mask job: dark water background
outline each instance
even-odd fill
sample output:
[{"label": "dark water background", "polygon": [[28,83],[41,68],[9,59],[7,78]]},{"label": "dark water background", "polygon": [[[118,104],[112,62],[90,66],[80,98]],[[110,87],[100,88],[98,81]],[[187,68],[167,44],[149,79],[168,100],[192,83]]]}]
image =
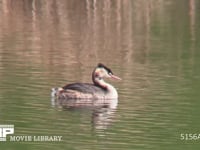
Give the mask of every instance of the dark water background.
[{"label": "dark water background", "polygon": [[[181,134],[191,133],[200,134],[200,122],[199,118],[200,112],[200,38],[200,1],[194,0],[106,0],[99,1],[92,0],[0,0],[0,124],[15,124],[15,135],[58,135],[63,136],[63,142],[0,142],[0,149],[8,150],[15,149],[33,149],[42,150],[46,149],[95,150],[122,150],[143,150],[147,149],[158,150],[164,149],[169,150],[200,149],[200,140],[181,140]],[[108,81],[115,86],[119,93],[118,103],[115,103],[112,109],[68,109],[55,105],[50,96],[51,88],[73,82],[91,82],[91,72],[98,62],[102,62],[111,68],[115,74],[123,78],[121,82]]]}]

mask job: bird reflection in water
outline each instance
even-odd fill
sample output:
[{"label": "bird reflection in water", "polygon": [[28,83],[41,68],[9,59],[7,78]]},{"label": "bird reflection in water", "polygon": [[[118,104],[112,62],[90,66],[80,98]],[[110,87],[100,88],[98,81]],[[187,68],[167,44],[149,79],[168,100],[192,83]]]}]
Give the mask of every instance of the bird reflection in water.
[{"label": "bird reflection in water", "polygon": [[118,99],[106,100],[100,100],[96,99],[91,101],[92,100],[80,99],[82,100],[74,99],[57,99],[54,97],[52,97],[51,100],[52,107],[62,108],[63,110],[72,111],[77,111],[81,109],[86,109],[91,110],[91,122],[94,129],[101,130],[106,129],[112,124],[113,120],[117,107],[118,103]]}]

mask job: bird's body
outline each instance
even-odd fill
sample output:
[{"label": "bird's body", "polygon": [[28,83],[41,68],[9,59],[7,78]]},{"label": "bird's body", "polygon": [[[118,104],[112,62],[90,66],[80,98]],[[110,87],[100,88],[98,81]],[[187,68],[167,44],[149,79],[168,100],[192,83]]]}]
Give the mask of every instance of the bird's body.
[{"label": "bird's body", "polygon": [[104,77],[116,79],[120,80],[120,78],[116,76],[114,76],[111,70],[104,65],[102,64],[98,64],[98,65],[94,70],[92,74],[92,76],[93,84],[87,83],[78,83],[68,84],[60,88],[53,89],[54,93],[55,96],[62,99],[64,98],[65,99],[114,99],[118,98],[118,94],[115,88],[111,85],[107,83],[103,80]]}]

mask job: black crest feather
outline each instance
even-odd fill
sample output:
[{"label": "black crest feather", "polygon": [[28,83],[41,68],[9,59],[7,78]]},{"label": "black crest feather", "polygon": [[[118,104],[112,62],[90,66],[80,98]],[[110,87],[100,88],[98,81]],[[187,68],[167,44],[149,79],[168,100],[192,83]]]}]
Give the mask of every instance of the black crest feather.
[{"label": "black crest feather", "polygon": [[114,74],[113,73],[110,68],[106,67],[104,64],[100,63],[96,66],[99,68],[103,68],[108,71],[108,73]]}]

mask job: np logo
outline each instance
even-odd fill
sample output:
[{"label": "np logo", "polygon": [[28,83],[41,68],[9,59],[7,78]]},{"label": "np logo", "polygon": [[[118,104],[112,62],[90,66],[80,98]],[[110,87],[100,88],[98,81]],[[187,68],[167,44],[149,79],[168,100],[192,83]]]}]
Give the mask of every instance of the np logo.
[{"label": "np logo", "polygon": [[0,141],[6,141],[6,136],[9,134],[14,134],[14,125],[0,125]]}]

